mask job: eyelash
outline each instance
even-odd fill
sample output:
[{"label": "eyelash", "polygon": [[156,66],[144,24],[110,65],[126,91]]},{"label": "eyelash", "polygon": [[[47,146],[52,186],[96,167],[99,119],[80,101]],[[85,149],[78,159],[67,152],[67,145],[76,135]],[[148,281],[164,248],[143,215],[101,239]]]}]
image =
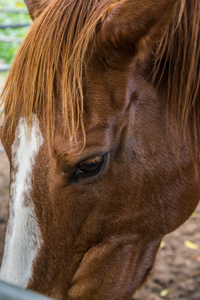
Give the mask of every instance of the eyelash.
[{"label": "eyelash", "polygon": [[106,161],[107,154],[103,154],[92,158],[90,158],[84,161],[79,163],[75,168],[75,171],[72,177],[72,181],[79,181],[77,180],[88,178],[98,174],[102,169]]}]

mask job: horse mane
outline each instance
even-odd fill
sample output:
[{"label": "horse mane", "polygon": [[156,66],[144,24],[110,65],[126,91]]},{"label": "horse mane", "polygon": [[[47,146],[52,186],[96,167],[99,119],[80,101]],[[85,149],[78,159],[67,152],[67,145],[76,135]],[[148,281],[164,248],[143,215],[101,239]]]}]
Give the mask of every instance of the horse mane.
[{"label": "horse mane", "polygon": [[184,130],[187,128],[188,123],[190,123],[192,130],[192,137],[191,137],[196,144],[196,151],[198,147],[200,123],[200,103],[199,99],[200,89],[200,1],[196,0],[182,0],[178,3],[177,8],[176,15],[166,29],[162,38],[158,44],[155,55],[156,59],[153,70],[153,75],[154,79],[158,76],[158,87],[164,76],[167,84],[167,99],[171,106],[171,108],[175,113],[175,115],[180,122],[179,123]]},{"label": "horse mane", "polygon": [[[70,138],[74,138],[77,131],[80,127],[84,134],[83,107],[84,103],[83,98],[82,77],[87,61],[87,55],[93,51],[93,43],[99,24],[105,19],[108,7],[120,0],[92,0],[88,1],[82,0],[52,0],[41,15],[36,19],[18,52],[9,75],[1,97],[1,101],[5,114],[5,123],[9,119],[9,128],[12,130],[20,116],[24,116],[30,124],[33,114],[45,116],[47,125],[47,136],[51,137],[54,132],[56,97],[61,98],[63,123],[69,134]],[[200,116],[197,108],[200,79],[200,38],[199,34],[200,22],[200,0],[181,0],[177,7],[177,13],[165,31],[157,47],[153,72],[155,78],[159,74],[164,75],[166,67],[168,65],[168,98],[174,105],[182,121],[186,124],[193,112],[195,125]],[[196,137],[198,127],[194,125]]]}]

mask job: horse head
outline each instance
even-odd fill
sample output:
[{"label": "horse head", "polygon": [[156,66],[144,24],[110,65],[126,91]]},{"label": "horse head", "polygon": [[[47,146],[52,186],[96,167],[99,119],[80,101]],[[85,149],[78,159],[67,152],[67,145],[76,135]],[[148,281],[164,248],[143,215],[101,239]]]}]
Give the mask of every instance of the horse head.
[{"label": "horse head", "polygon": [[141,286],[152,267],[163,236],[176,229],[191,215],[198,203],[200,191],[199,177],[194,157],[195,138],[188,134],[192,125],[189,120],[183,128],[172,105],[168,100],[168,88],[173,82],[166,79],[170,71],[169,65],[161,62],[155,77],[152,70],[155,64],[156,48],[166,28],[175,15],[178,0],[143,1],[131,0],[118,1],[107,0],[41,1],[27,0],[28,11],[35,21],[16,58],[3,94],[5,113],[4,129],[2,135],[2,141],[9,158],[11,167],[10,204],[4,256],[0,275],[2,279],[23,287],[32,289],[57,299],[130,299],[135,290]]}]

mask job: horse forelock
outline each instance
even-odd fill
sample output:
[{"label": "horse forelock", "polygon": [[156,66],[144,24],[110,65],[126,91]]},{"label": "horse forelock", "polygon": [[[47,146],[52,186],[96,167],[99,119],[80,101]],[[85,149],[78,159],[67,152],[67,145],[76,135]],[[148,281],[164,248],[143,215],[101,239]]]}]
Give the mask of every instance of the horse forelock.
[{"label": "horse forelock", "polygon": [[[56,97],[61,98],[62,114],[64,127],[68,130],[71,139],[74,137],[78,129],[81,128],[84,134],[83,117],[83,98],[82,75],[88,49],[90,43],[95,35],[96,27],[105,17],[108,6],[116,0],[92,0],[88,1],[80,0],[66,1],[52,0],[40,16],[36,19],[31,27],[29,32],[17,54],[3,91],[1,97],[1,102],[4,108],[5,116],[5,123],[9,118],[9,127],[11,131],[17,124],[16,120],[22,116],[26,118],[30,125],[33,113],[46,118],[47,126],[47,136],[51,137],[54,133]],[[59,79],[59,88],[56,83]]]}]

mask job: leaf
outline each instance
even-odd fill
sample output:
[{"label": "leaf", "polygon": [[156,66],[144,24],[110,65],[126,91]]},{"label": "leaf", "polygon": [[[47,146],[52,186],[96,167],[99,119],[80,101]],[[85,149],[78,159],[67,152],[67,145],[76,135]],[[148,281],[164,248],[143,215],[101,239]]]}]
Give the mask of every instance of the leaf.
[{"label": "leaf", "polygon": [[195,211],[194,213],[193,211],[192,218],[196,218],[197,216],[197,212]]},{"label": "leaf", "polygon": [[160,292],[160,296],[163,297],[167,296],[169,294],[169,290],[167,289],[165,289]]},{"label": "leaf", "polygon": [[165,247],[165,242],[162,241],[160,245],[160,247],[161,249]]},{"label": "leaf", "polygon": [[199,246],[198,245],[187,240],[185,240],[184,243],[186,247],[190,249],[195,250],[199,249]]},{"label": "leaf", "polygon": [[24,6],[25,6],[23,2],[20,2],[18,1],[15,6],[17,8],[24,8]]}]

